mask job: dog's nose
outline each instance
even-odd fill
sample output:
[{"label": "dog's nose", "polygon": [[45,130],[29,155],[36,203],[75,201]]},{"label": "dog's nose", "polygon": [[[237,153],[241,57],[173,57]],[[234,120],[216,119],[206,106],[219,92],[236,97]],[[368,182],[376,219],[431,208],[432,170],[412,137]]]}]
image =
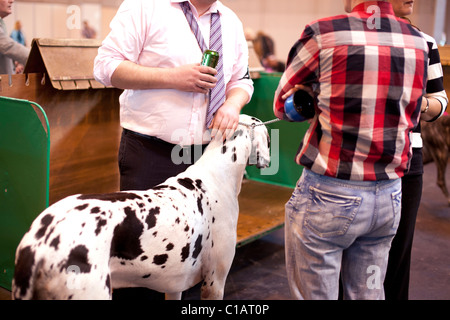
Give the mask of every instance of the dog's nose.
[{"label": "dog's nose", "polygon": [[256,166],[258,169],[263,169],[268,167],[270,162],[270,160],[264,158],[258,157],[257,161]]}]

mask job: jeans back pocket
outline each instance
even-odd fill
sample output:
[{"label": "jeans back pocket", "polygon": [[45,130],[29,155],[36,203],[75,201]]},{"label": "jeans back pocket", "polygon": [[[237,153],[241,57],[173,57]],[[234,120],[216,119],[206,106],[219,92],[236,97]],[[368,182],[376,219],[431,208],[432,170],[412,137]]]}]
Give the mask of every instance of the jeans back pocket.
[{"label": "jeans back pocket", "polygon": [[348,196],[322,191],[313,187],[310,187],[310,198],[308,202],[304,225],[319,236],[324,238],[344,235],[347,231],[353,220],[360,206],[362,197]]}]

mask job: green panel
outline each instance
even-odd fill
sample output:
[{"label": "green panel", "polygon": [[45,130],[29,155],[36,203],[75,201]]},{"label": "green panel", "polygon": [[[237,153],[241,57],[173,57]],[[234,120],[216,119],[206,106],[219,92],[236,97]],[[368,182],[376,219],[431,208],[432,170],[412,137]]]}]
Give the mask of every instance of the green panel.
[{"label": "green panel", "polygon": [[[268,169],[260,170],[253,166],[248,166],[246,170],[248,178],[257,181],[294,188],[301,174],[303,167],[296,164],[294,159],[304,135],[309,127],[307,122],[297,123],[293,123],[285,121],[280,121],[267,126],[271,137],[271,165]],[[259,79],[253,79],[255,90],[251,102],[243,109],[242,113],[252,115],[263,121],[275,119],[273,108],[274,95],[282,74],[277,73],[273,74],[263,73]]]},{"label": "green panel", "polygon": [[49,180],[49,156],[50,146],[48,121],[42,108],[36,104],[28,101],[0,97],[0,286],[10,290],[14,269],[15,250],[24,234],[29,228],[36,216],[48,206]]}]

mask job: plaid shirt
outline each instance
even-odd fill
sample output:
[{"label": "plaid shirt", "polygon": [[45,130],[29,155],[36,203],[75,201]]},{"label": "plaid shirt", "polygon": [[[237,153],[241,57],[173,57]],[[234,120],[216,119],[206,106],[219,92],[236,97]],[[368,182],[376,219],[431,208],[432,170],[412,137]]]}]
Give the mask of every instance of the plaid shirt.
[{"label": "plaid shirt", "polygon": [[[287,63],[287,68],[281,79],[275,95],[274,112],[277,117],[286,119],[283,95],[297,84],[312,85],[317,97],[316,116],[313,118],[296,157],[296,162],[317,173],[346,180],[380,180],[395,179],[403,176],[412,153],[409,135],[418,122],[420,115],[420,105],[427,76],[428,50],[426,42],[417,30],[408,24],[395,17],[390,2],[363,2],[355,7],[351,14],[322,19],[307,26],[300,39],[291,50]],[[376,5],[380,12],[370,10],[369,5]]]}]

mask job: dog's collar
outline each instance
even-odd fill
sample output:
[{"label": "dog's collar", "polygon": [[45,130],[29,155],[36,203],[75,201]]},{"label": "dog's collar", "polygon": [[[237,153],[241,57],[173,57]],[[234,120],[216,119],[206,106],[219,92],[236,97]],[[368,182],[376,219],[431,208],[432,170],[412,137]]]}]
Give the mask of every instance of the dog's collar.
[{"label": "dog's collar", "polygon": [[243,126],[254,128],[254,127],[264,125],[268,125],[282,120],[277,118],[275,119],[264,122],[258,123],[246,124],[248,123],[239,122],[240,125],[245,125]]},{"label": "dog's collar", "polygon": [[244,126],[245,126],[251,129],[250,133],[251,137],[251,141],[255,140],[254,139],[254,128],[258,126],[267,125],[280,121],[282,120],[277,118],[275,119],[259,123],[256,123],[254,122],[250,124],[241,122],[237,123]]}]

